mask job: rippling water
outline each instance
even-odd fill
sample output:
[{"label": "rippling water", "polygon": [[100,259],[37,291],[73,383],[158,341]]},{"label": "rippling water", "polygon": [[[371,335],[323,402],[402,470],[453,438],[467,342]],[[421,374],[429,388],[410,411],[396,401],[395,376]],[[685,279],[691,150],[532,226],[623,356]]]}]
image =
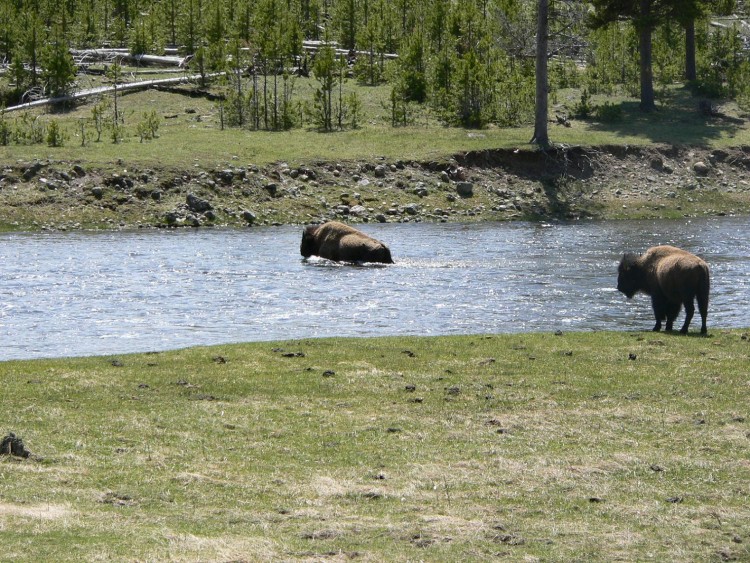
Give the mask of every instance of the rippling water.
[{"label": "rippling water", "polygon": [[255,228],[244,230],[197,230],[84,233],[0,234],[0,259],[4,269],[0,284],[0,359],[12,359],[128,353],[222,343],[325,336],[428,335],[533,331],[650,329],[653,324],[649,299],[642,295],[629,302],[615,290],[617,265],[623,251],[641,252],[654,244],[674,244],[703,256],[712,268],[712,286],[708,328],[748,326],[747,304],[750,299],[750,247],[747,218],[713,218],[700,220],[597,222],[546,225],[533,223],[363,225],[361,229],[390,245],[396,265],[340,265],[317,259],[303,260],[299,254],[300,227]]}]

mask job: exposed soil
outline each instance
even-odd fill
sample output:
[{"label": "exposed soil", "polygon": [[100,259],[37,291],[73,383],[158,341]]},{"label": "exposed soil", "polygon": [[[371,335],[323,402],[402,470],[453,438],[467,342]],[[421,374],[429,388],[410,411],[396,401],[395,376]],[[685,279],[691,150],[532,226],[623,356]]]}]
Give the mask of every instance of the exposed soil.
[{"label": "exposed soil", "polygon": [[0,169],[0,228],[24,230],[55,229],[239,226],[313,223],[335,218],[349,222],[398,222],[508,220],[523,219],[566,220],[750,214],[750,147],[707,149],[688,147],[649,147],[607,146],[591,148],[558,148],[545,152],[530,150],[494,150],[466,153],[441,161],[316,162],[294,168],[282,163],[262,167],[238,162],[230,168],[191,168],[187,169],[145,168],[121,160],[105,170],[91,168],[82,163],[51,161],[19,162]]}]

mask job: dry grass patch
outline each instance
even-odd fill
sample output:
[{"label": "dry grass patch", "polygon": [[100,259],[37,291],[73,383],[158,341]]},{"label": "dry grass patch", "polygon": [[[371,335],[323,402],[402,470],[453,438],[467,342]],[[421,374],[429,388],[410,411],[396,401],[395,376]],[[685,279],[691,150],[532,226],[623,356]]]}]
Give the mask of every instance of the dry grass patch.
[{"label": "dry grass patch", "polygon": [[168,544],[169,561],[182,562],[191,562],[199,560],[230,561],[268,561],[279,560],[280,552],[273,542],[255,538],[250,539],[239,537],[220,537],[216,538],[202,537],[190,534],[183,534],[168,531],[163,535]]},{"label": "dry grass patch", "polygon": [[35,505],[23,505],[4,502],[0,504],[0,519],[6,521],[10,518],[22,518],[34,520],[42,520],[57,521],[75,516],[76,512],[66,505],[41,504]]}]

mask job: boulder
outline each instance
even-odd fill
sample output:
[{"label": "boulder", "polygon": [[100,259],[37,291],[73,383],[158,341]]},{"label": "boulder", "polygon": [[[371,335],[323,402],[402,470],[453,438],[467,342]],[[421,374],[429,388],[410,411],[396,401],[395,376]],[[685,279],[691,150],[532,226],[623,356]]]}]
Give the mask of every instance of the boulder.
[{"label": "boulder", "polygon": [[463,198],[473,197],[473,183],[464,181],[456,183],[456,191],[459,196]]},{"label": "boulder", "polygon": [[225,184],[232,184],[234,177],[234,171],[230,169],[224,169],[216,173],[216,178],[220,181]]},{"label": "boulder", "polygon": [[251,225],[255,222],[257,218],[255,214],[252,212],[248,210],[243,210],[242,214],[242,218],[249,224]]},{"label": "boulder", "polygon": [[40,185],[41,187],[45,187],[50,190],[58,190],[60,187],[58,183],[54,181],[47,178],[41,178],[39,179]]},{"label": "boulder", "polygon": [[22,176],[25,181],[29,181],[42,169],[44,165],[40,162],[36,162],[30,166],[25,169]]},{"label": "boulder", "polygon": [[187,205],[190,210],[196,213],[202,213],[214,209],[210,202],[195,195],[191,193],[187,195],[186,200]]},{"label": "boulder", "polygon": [[464,181],[466,178],[466,172],[464,168],[459,166],[455,166],[448,169],[448,173],[450,178],[455,181]]},{"label": "boulder", "polygon": [[182,221],[182,217],[180,213],[176,211],[170,211],[165,214],[165,221],[167,225],[174,226]]},{"label": "boulder", "polygon": [[113,175],[105,179],[104,182],[107,185],[115,188],[121,190],[125,190],[133,187],[134,183],[130,177],[122,175],[117,174],[113,174]]},{"label": "boulder", "polygon": [[659,171],[663,170],[664,165],[664,161],[663,160],[660,156],[656,156],[651,159],[649,164],[652,169]]},{"label": "boulder", "polygon": [[701,161],[693,163],[693,170],[696,174],[700,176],[705,176],[709,174],[710,168],[707,164]]}]

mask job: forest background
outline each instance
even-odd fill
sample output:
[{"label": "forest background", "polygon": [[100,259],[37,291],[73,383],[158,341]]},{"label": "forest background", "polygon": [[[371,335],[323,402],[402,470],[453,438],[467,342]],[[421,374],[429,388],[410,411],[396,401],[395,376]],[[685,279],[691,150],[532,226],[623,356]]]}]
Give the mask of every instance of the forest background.
[{"label": "forest background", "polygon": [[[301,127],[331,130],[359,126],[362,102],[357,92],[345,92],[341,85],[350,78],[367,87],[386,84],[390,89],[389,114],[391,126],[410,125],[426,110],[443,124],[466,127],[515,126],[533,121],[537,2],[518,0],[435,0],[166,0],[147,2],[140,0],[3,0],[0,9],[0,105],[11,106],[40,97],[65,95],[80,88],[75,74],[90,67],[81,50],[102,47],[125,48],[132,54],[178,53],[204,88],[212,78],[221,89],[222,125],[267,130],[283,130]],[[740,15],[746,10],[743,2],[693,0],[689,2],[602,0],[593,3],[559,0],[549,3],[548,92],[553,101],[558,90],[580,88],[580,99],[571,113],[606,121],[623,119],[617,104],[591,104],[591,95],[638,95],[643,80],[639,44],[645,26],[653,33],[652,70],[656,102],[664,100],[671,85],[687,82],[696,96],[735,99],[741,108],[750,107],[750,68]],[[47,140],[49,136],[16,131],[7,118],[0,123],[1,145]],[[294,90],[298,76],[313,76],[317,86],[313,96],[305,99]],[[115,83],[121,80],[120,60],[113,58],[106,74]],[[695,49],[693,70],[689,67],[691,44]],[[685,40],[689,30],[693,43]]]}]

